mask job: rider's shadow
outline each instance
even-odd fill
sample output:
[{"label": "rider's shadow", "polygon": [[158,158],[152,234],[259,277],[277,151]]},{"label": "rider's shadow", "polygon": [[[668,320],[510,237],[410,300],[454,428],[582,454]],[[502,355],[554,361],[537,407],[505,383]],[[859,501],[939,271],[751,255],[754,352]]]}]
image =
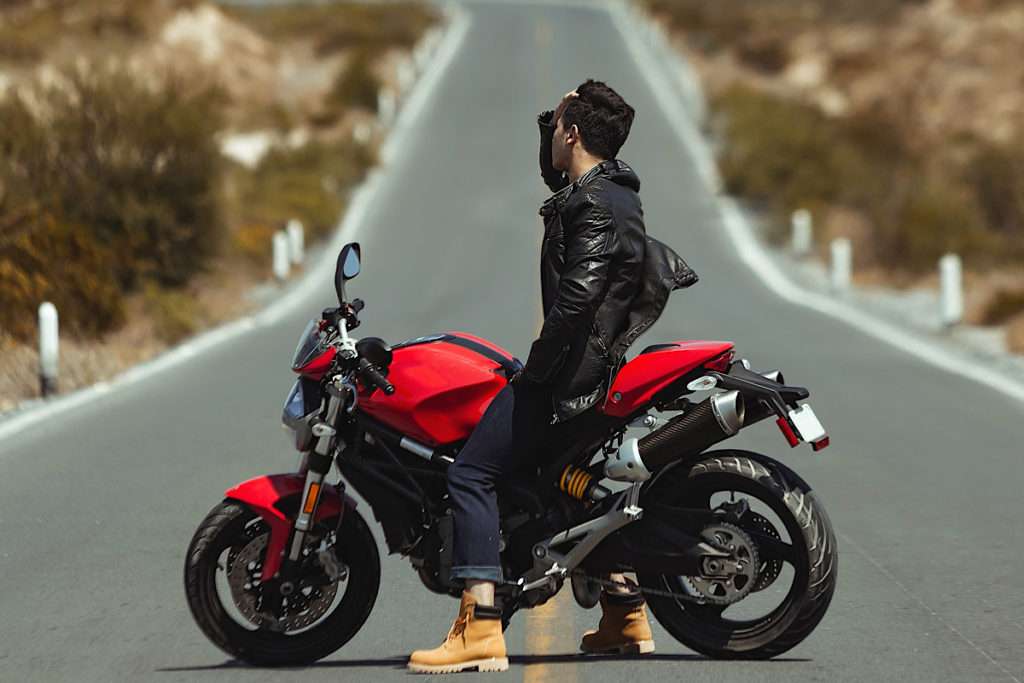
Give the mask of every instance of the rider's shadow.
[{"label": "rider's shadow", "polygon": [[[639,656],[633,655],[585,655],[576,653],[534,655],[509,655],[509,665],[523,667],[532,665],[565,664],[595,664],[612,661],[651,662],[671,662],[676,663],[695,662],[717,663],[721,660],[715,660],[696,654],[647,654]],[[404,669],[408,660],[407,656],[381,657],[380,658],[324,660],[302,667],[275,667],[276,670],[300,670],[316,668],[381,668]],[[155,672],[166,672],[207,671],[238,668],[253,669],[261,668],[236,660],[229,660],[217,665],[170,667],[158,668]],[[780,658],[758,661],[759,664],[803,662],[813,661],[806,658]]]}]

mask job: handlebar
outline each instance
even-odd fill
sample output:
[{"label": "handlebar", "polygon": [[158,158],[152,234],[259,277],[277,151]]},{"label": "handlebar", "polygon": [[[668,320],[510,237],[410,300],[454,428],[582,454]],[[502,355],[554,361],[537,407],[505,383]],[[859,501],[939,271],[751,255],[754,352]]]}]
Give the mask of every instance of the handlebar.
[{"label": "handlebar", "polygon": [[391,395],[395,393],[395,387],[365,358],[359,358],[359,364],[360,372],[362,377],[368,384],[379,388],[387,395]]}]

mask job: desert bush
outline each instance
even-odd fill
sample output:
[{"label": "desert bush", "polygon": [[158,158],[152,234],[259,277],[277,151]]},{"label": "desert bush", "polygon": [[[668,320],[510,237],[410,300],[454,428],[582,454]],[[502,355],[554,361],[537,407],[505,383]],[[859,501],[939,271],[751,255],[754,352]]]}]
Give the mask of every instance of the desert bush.
[{"label": "desert bush", "polygon": [[980,259],[994,259],[1005,245],[985,227],[985,219],[971,188],[954,178],[929,172],[921,158],[907,146],[898,126],[881,113],[870,112],[839,119],[826,117],[816,107],[744,87],[733,87],[713,102],[717,115],[716,131],[721,135],[720,167],[727,190],[750,199],[769,209],[768,236],[778,241],[788,235],[785,218],[797,207],[816,209],[831,205],[846,206],[867,216],[874,229],[869,258],[882,265],[905,271],[924,271],[934,268],[936,259],[949,250]]},{"label": "desert bush", "polygon": [[158,338],[168,344],[174,344],[192,335],[199,329],[201,309],[195,298],[182,291],[164,289],[151,283],[144,287],[144,298],[145,308],[154,325],[154,330]]},{"label": "desert bush", "polygon": [[837,171],[847,151],[836,147],[837,126],[814,108],[760,93],[746,87],[733,87],[713,102],[717,114],[715,128],[721,139],[719,164],[725,186],[729,192],[747,198],[769,210],[770,239],[779,240],[785,237],[783,216],[797,207],[817,208],[841,198],[842,181]]},{"label": "desert bush", "polygon": [[878,262],[893,269],[915,272],[925,272],[934,269],[939,258],[945,253],[954,252],[971,259],[978,266],[980,259],[989,259],[995,250],[991,237],[987,234],[973,198],[961,188],[945,182],[935,181],[920,186],[914,186],[902,196],[877,198],[880,204],[886,203],[892,206],[892,211],[874,211],[875,258]]},{"label": "desert bush", "polygon": [[789,58],[787,41],[784,36],[769,33],[765,35],[753,35],[739,42],[736,47],[739,59],[745,64],[758,71],[774,74],[782,71],[787,65]]},{"label": "desert bush", "polygon": [[129,73],[116,70],[89,71],[74,70],[63,84],[40,90],[41,108],[33,114],[19,97],[0,105],[0,118],[19,122],[0,133],[0,148],[11,154],[4,168],[10,185],[47,206],[59,217],[82,226],[118,252],[117,279],[124,286],[132,288],[141,277],[172,285],[182,285],[215,251],[219,240],[216,194],[220,155],[215,136],[219,127],[218,100],[210,91],[193,93],[173,78],[159,88],[144,87]]},{"label": "desert bush", "polygon": [[[194,92],[173,77],[157,84],[143,84],[124,70],[79,68],[65,73],[56,84],[18,93],[0,103],[0,182],[6,188],[0,209],[0,227],[8,218],[22,216],[19,229],[36,236],[52,234],[51,226],[73,226],[77,248],[110,255],[93,276],[97,280],[94,290],[133,290],[142,280],[152,280],[166,286],[179,286],[204,267],[220,246],[221,233],[218,210],[220,156],[214,133],[219,129],[220,98],[211,91]],[[66,313],[82,318],[74,323],[82,332],[98,334],[120,323],[116,315],[101,314],[105,303],[85,301]],[[21,252],[2,256],[6,267],[41,277],[58,289],[73,286],[52,276],[54,265],[43,259],[29,259]],[[0,307],[15,306],[24,313],[39,302],[15,300],[5,292],[0,292]]]},{"label": "desert bush", "polygon": [[834,22],[881,23],[892,21],[908,6],[923,4],[925,0],[716,0],[643,0],[644,4],[654,13],[666,19],[672,28],[685,33],[694,45],[707,52],[713,52],[743,44],[759,35],[772,34],[782,37],[794,34],[812,24],[824,21]]},{"label": "desert bush", "polygon": [[32,211],[17,225],[5,225],[0,233],[0,328],[19,340],[34,339],[37,329],[37,310],[40,303],[47,301],[54,303],[59,313],[62,332],[77,336],[95,336],[120,325],[124,320],[123,293],[112,276],[115,258],[110,249],[93,239],[87,230],[58,221],[51,215]]},{"label": "desert bush", "polygon": [[355,107],[361,108],[376,113],[378,102],[379,81],[373,70],[372,53],[365,50],[357,50],[342,69],[335,80],[327,99],[328,108],[335,109]]},{"label": "desert bush", "polygon": [[1024,289],[1000,289],[987,301],[980,315],[980,322],[984,325],[998,325],[1003,324],[1020,315],[1024,315]]},{"label": "desert bush", "polygon": [[428,6],[419,2],[399,2],[375,7],[371,5],[351,6],[347,20],[329,23],[321,33],[316,43],[317,51],[321,55],[356,46],[367,48],[382,45],[406,48],[412,47],[425,30],[437,20],[436,13]]},{"label": "desert bush", "polygon": [[[255,170],[241,174],[237,179],[239,199],[237,225],[282,225],[291,218],[298,218],[303,222],[310,237],[314,239],[329,232],[336,224],[343,207],[344,191],[358,181],[375,161],[375,155],[370,148],[351,142],[326,143],[322,142],[311,142],[297,149],[275,148],[266,155]],[[253,228],[253,235],[259,234]]]},{"label": "desert bush", "polygon": [[317,52],[321,56],[349,48],[384,49],[391,47],[408,47],[414,44],[426,29],[438,19],[437,11],[424,2],[394,2],[375,4],[344,2],[334,2],[326,4],[304,4],[300,5],[245,7],[239,6],[225,7],[224,11],[247,24],[265,36],[279,40],[312,40]]},{"label": "desert bush", "polygon": [[1001,146],[985,144],[979,146],[967,168],[966,177],[972,188],[989,227],[1019,241],[1024,241],[1024,143],[1014,143]]},{"label": "desert bush", "polygon": [[194,4],[191,0],[167,0],[157,4],[149,0],[106,0],[102,2],[82,3],[65,0],[45,2],[7,0],[0,3],[0,59],[16,62],[27,62],[37,60],[60,41],[125,39],[134,40],[144,37],[151,26],[158,23],[159,15],[178,7]]},{"label": "desert bush", "polygon": [[235,250],[247,260],[260,267],[266,267],[271,264],[272,256],[272,241],[275,231],[274,227],[264,223],[248,223],[235,228],[233,235],[233,242]]}]

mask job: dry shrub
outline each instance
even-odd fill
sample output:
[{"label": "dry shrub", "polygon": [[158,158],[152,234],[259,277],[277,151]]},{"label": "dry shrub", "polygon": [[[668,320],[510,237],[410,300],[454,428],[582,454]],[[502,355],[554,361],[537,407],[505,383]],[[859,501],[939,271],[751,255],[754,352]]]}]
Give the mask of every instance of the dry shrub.
[{"label": "dry shrub", "polygon": [[91,237],[86,229],[57,222],[51,214],[30,215],[20,226],[7,228],[0,238],[0,328],[19,340],[31,340],[36,334],[38,305],[44,301],[53,302],[59,311],[61,330],[75,336],[94,336],[120,325],[124,319],[122,291],[111,276],[116,258],[111,250]]},{"label": "dry shrub", "polygon": [[327,97],[327,104],[328,108],[335,111],[356,107],[376,113],[378,102],[379,81],[373,70],[373,54],[365,50],[357,50],[345,65],[335,80]]},{"label": "dry shrub", "polygon": [[[219,204],[220,156],[215,136],[219,126],[219,96],[209,91],[195,92],[171,77],[158,86],[143,85],[127,71],[83,68],[64,73],[58,83],[6,98],[0,107],[0,185],[6,188],[0,201],[0,268],[20,286],[0,288],[0,310],[19,319],[29,315],[39,303],[38,296],[75,303],[60,307],[62,319],[83,334],[99,334],[119,325],[119,291],[132,291],[143,279],[178,287],[203,268],[220,246]],[[61,274],[79,267],[84,271],[78,283]]]},{"label": "dry shrub", "polygon": [[370,148],[351,142],[326,143],[314,141],[296,149],[275,148],[266,155],[254,171],[244,173],[237,178],[240,214],[237,218],[239,225],[282,225],[292,218],[298,218],[305,226],[310,239],[326,234],[335,226],[343,208],[344,192],[361,179],[376,159]]},{"label": "dry shrub", "polygon": [[1024,289],[999,289],[985,304],[980,315],[980,323],[984,325],[998,325],[1003,324],[1018,316],[1024,314]]},{"label": "dry shrub", "polygon": [[149,0],[108,0],[86,3],[63,0],[42,2],[27,0],[6,0],[0,3],[0,59],[16,62],[30,62],[40,58],[57,43],[72,41],[78,46],[84,41],[137,40],[145,37],[153,26],[158,25],[161,15],[176,8],[195,4],[194,0],[164,0],[160,3]]},{"label": "dry shrub", "polygon": [[303,4],[283,6],[232,6],[223,8],[225,12],[266,36],[278,40],[312,40],[317,52],[321,56],[349,48],[382,49],[390,47],[411,47],[427,28],[438,19],[437,11],[424,2],[394,2],[375,4],[347,2],[333,2],[325,4]]},{"label": "dry shrub", "polygon": [[924,4],[925,0],[666,0],[643,0],[644,4],[654,13],[668,20],[671,27],[687,34],[692,43],[704,51],[711,52],[735,47],[766,33],[776,34],[781,41],[813,24],[825,21],[875,24],[891,22],[908,6]]},{"label": "dry shrub", "polygon": [[969,164],[966,175],[989,227],[994,230],[1019,240],[1024,239],[1024,142],[1016,142],[1001,146],[986,144],[979,146]]},{"label": "dry shrub", "polygon": [[258,266],[265,267],[270,265],[272,258],[272,240],[276,229],[264,223],[247,223],[236,228],[233,235],[233,241],[236,251],[248,260]]},{"label": "dry shrub", "polygon": [[427,28],[438,19],[435,10],[421,2],[398,2],[378,6],[368,5],[350,5],[346,20],[329,23],[317,39],[317,52],[322,55],[357,46],[373,48],[383,45],[406,48],[412,47]]},{"label": "dry shrub", "polygon": [[153,321],[155,334],[166,344],[174,344],[194,334],[200,327],[201,308],[194,296],[182,291],[164,289],[152,284],[145,286],[145,309]]},{"label": "dry shrub", "polygon": [[986,227],[984,201],[977,195],[978,185],[931,170],[918,153],[907,147],[899,125],[878,111],[838,119],[826,117],[816,107],[737,85],[716,99],[717,128],[722,138],[720,165],[727,190],[768,208],[771,216],[769,236],[778,241],[788,235],[786,218],[795,208],[847,207],[869,218],[872,228],[870,261],[895,270],[922,272],[933,269],[938,258],[949,250],[983,264],[1014,257],[1017,242]]},{"label": "dry shrub", "polygon": [[780,72],[787,66],[789,59],[788,47],[786,38],[777,34],[770,34],[766,35],[753,35],[737,43],[737,55],[744,64],[756,70],[766,73],[772,74]]}]

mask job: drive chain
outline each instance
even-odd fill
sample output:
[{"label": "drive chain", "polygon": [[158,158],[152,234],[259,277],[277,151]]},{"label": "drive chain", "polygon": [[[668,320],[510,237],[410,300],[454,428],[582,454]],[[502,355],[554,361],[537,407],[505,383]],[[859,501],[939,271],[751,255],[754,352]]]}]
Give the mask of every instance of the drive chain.
[{"label": "drive chain", "polygon": [[[722,602],[702,596],[697,596],[689,594],[643,587],[639,587],[640,591],[645,595],[670,598],[683,602],[688,602],[701,605],[728,604],[727,602]],[[607,589],[625,589],[629,592],[634,592],[638,588],[637,584],[630,582],[618,582],[586,574],[580,573],[585,579]]]}]

